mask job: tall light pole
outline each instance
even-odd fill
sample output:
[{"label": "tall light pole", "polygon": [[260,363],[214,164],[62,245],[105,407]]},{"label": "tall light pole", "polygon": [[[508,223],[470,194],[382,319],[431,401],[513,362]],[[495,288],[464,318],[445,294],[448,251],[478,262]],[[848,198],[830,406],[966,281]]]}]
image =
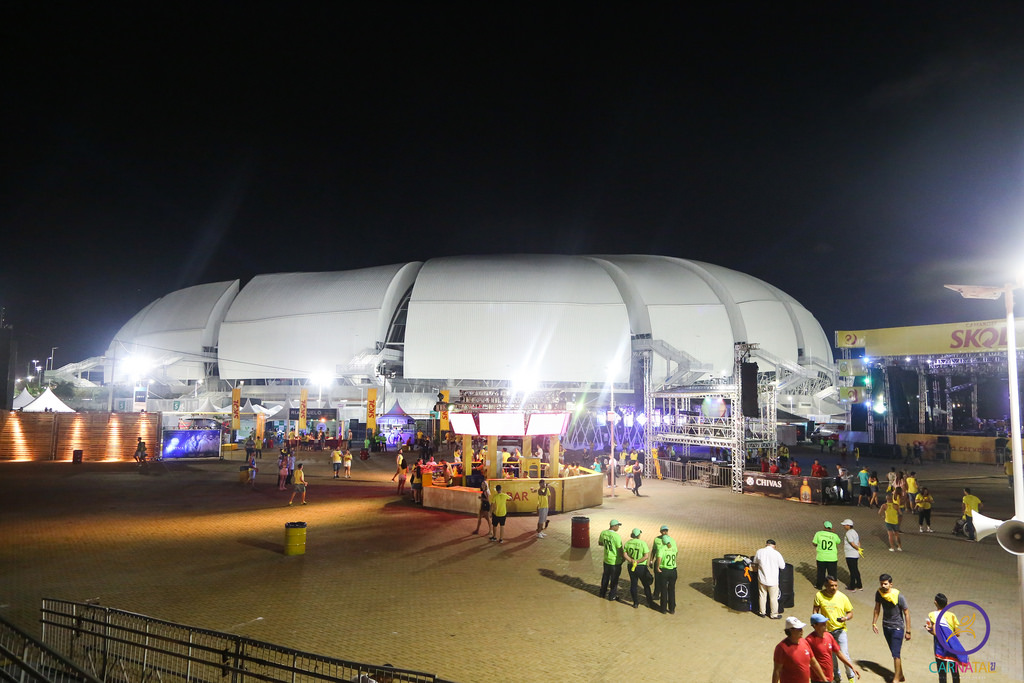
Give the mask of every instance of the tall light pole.
[{"label": "tall light pole", "polygon": [[[1006,309],[1006,339],[1009,387],[1011,430],[1010,436],[1012,459],[1014,506],[1014,519],[1024,523],[1024,462],[1022,462],[1021,427],[1016,338],[1013,291],[1024,285],[1019,278],[1016,283],[1008,283],[1001,287],[991,287],[964,285],[945,285],[945,287],[961,294],[965,298],[994,300],[1004,296]],[[1024,658],[1024,553],[1015,553],[1017,557],[1018,579],[1021,616],[1021,636],[1022,658]]]}]

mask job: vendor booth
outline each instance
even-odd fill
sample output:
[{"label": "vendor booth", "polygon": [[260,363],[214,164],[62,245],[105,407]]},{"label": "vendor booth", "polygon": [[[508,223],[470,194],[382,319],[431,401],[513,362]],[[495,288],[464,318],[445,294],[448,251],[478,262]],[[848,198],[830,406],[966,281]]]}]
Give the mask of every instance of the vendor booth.
[{"label": "vendor booth", "polygon": [[[424,473],[423,504],[428,507],[476,514],[479,508],[479,481],[486,479],[492,492],[497,484],[513,498],[508,504],[508,513],[534,513],[537,509],[536,491],[541,477],[548,482],[553,494],[551,509],[557,513],[601,505],[603,498],[603,477],[582,467],[578,476],[559,477],[561,448],[559,440],[569,421],[569,412],[510,412],[480,413],[451,413],[447,415],[453,432],[462,437],[462,453],[466,462],[473,462],[471,473],[465,477],[462,462],[456,462],[456,468],[471,486],[447,486],[444,479]],[[534,453],[534,438],[546,437],[550,440],[549,453],[521,458],[515,470],[506,467],[497,439],[520,439],[522,454]],[[473,449],[473,437],[486,437],[486,447],[475,454]]]},{"label": "vendor booth", "polygon": [[416,432],[415,421],[402,407],[397,399],[389,411],[377,417],[378,432],[385,440],[386,450],[395,450],[402,445],[408,443],[409,439],[415,437]]}]

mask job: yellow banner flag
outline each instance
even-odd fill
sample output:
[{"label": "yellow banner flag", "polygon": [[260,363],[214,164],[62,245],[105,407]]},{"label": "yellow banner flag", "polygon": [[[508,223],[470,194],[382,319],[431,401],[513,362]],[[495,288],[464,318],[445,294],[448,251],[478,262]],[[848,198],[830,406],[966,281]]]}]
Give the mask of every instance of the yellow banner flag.
[{"label": "yellow banner flag", "polygon": [[308,392],[308,388],[301,388],[300,393],[299,420],[298,421],[297,432],[300,432],[306,429],[307,425],[307,414]]},{"label": "yellow banner flag", "polygon": [[236,430],[240,429],[240,387],[237,387],[232,390],[232,430]]},{"label": "yellow banner flag", "polygon": [[367,430],[373,430],[376,434],[376,425],[377,407],[376,403],[377,399],[377,388],[370,388],[367,392],[366,423]]}]

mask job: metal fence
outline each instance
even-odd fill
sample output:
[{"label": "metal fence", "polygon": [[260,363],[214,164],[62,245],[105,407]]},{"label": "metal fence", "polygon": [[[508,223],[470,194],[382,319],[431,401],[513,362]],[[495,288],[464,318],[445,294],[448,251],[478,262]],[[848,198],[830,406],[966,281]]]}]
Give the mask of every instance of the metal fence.
[{"label": "metal fence", "polygon": [[690,461],[685,464],[685,482],[704,487],[731,487],[733,478],[732,467],[728,464],[722,464],[699,461]]},{"label": "metal fence", "polygon": [[435,675],[383,666],[372,666],[304,652],[236,635],[192,627],[93,604],[44,599],[42,606],[43,642],[69,659],[103,683],[227,683],[285,682],[289,683],[380,682],[439,683]]},{"label": "metal fence", "polygon": [[0,618],[0,675],[0,679],[13,683],[98,683],[96,679],[78,668],[68,660],[40,643],[4,619]]}]

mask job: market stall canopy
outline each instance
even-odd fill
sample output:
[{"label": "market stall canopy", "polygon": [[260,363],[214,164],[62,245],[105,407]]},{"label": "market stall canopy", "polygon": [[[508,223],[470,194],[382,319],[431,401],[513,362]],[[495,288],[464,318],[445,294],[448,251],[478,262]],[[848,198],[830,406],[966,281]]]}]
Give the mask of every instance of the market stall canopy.
[{"label": "market stall canopy", "polygon": [[27,388],[23,388],[23,390],[14,400],[12,405],[13,409],[18,410],[32,403],[36,399],[28,392]]},{"label": "market stall canopy", "polygon": [[22,408],[23,412],[59,412],[70,413],[77,412],[65,404],[48,387],[42,394],[31,403]]}]

